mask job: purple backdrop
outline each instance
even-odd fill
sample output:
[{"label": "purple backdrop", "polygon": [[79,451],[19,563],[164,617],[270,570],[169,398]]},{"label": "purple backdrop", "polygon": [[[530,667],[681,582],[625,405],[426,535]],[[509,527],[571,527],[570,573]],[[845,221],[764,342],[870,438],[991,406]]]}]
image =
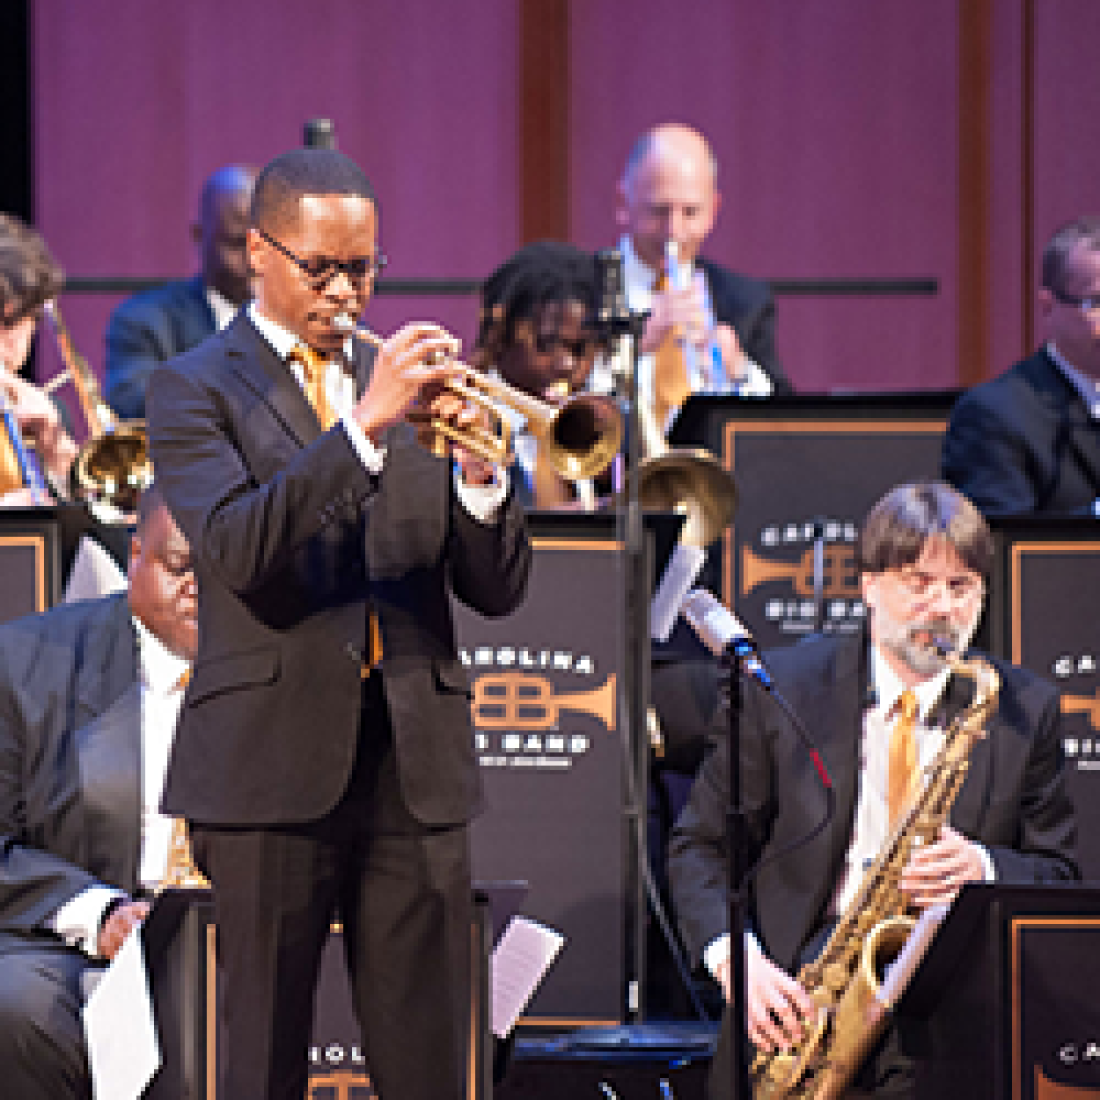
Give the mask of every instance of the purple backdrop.
[{"label": "purple backdrop", "polygon": [[[184,274],[196,261],[188,232],[201,182],[213,168],[235,159],[259,163],[299,141],[305,118],[334,118],[341,147],[365,166],[381,195],[383,239],[395,276],[482,276],[520,243],[519,0],[377,3],[360,0],[193,0],[174,6],[136,0],[37,0],[32,4],[37,221],[72,274]],[[808,390],[938,388],[957,384],[959,312],[967,290],[958,283],[958,4],[953,0],[884,5],[878,0],[723,2],[673,6],[661,0],[569,4],[569,235],[591,248],[614,241],[614,189],[622,159],[639,129],[660,119],[685,118],[709,134],[720,159],[724,205],[709,253],[741,270],[773,277],[933,276],[941,283],[938,299],[783,298],[779,306],[779,350],[796,385]],[[1023,350],[1023,179],[1033,173],[1032,246],[1037,251],[1055,224],[1082,210],[1099,208],[1100,148],[1085,139],[1100,108],[1100,75],[1091,47],[1100,35],[1100,5],[1084,0],[1034,4],[1034,164],[1023,163],[1024,0],[999,0],[994,9],[988,200],[991,359],[977,370],[999,371]],[[473,300],[378,300],[367,321],[385,332],[411,316],[437,318],[469,339],[475,326]],[[63,303],[80,350],[99,369],[108,300],[69,297]]]}]

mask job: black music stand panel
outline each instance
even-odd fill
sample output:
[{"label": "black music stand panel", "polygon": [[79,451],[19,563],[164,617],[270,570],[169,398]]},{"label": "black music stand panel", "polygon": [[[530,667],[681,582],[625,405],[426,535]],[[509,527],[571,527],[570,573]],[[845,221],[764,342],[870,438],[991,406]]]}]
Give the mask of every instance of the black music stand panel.
[{"label": "black music stand panel", "polygon": [[823,586],[826,631],[858,630],[864,616],[854,563],[854,541],[867,510],[888,490],[901,482],[939,477],[942,436],[955,393],[902,393],[774,398],[764,401],[725,396],[694,395],[686,402],[670,432],[673,445],[704,447],[719,457],[737,480],[738,504],[734,521],[719,550],[712,552],[706,568],[706,583],[750,626],[762,648],[784,645],[815,628],[813,545],[815,522],[823,522],[827,544]]},{"label": "black music stand panel", "polygon": [[1,508],[0,513],[0,623],[49,609],[59,599],[61,584],[61,525],[54,508]]},{"label": "black music stand panel", "polygon": [[961,893],[897,1009],[903,1046],[921,1060],[915,1100],[1057,1100],[1097,1095],[1100,1084],[1100,890],[1069,884],[1062,886],[967,886]]},{"label": "black music stand panel", "polygon": [[1082,872],[1087,879],[1100,881],[1100,628],[1097,623],[1100,599],[1100,522],[1089,517],[1003,519],[992,523],[997,551],[989,596],[990,648],[997,654],[1055,681],[1062,692],[1063,744],[1067,767],[1067,785],[1077,811]]},{"label": "black music stand panel", "polygon": [[[616,1024],[625,1021],[644,980],[638,958],[644,942],[645,908],[638,862],[645,857],[643,829],[647,752],[640,749],[624,722],[623,553],[614,514],[564,512],[529,515],[535,557],[526,600],[511,616],[488,620],[455,603],[455,620],[460,649],[473,689],[472,713],[486,806],[472,826],[474,872],[480,880],[522,879],[530,884],[523,912],[566,936],[565,946],[520,1022],[561,1027]],[[659,562],[670,553],[683,518],[647,513],[648,553]]]}]

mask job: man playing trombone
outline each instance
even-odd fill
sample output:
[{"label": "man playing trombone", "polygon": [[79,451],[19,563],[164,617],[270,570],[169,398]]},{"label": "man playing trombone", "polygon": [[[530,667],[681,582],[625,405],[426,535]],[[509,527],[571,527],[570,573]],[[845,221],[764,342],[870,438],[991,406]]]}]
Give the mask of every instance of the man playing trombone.
[{"label": "man playing trombone", "polygon": [[376,198],[360,168],[335,150],[299,149],[276,158],[257,177],[247,243],[256,297],[225,330],[154,373],[146,401],[157,480],[193,551],[199,590],[199,650],[167,779],[164,808],[189,819],[196,861],[214,885],[227,1033],[224,1093],[237,1099],[304,1096],[307,1049],[319,958],[333,917],[342,919],[351,981],[372,1082],[382,1098],[462,1097],[469,1002],[471,890],[467,824],[480,802],[465,673],[457,659],[450,614],[450,593],[488,616],[508,613],[522,598],[531,557],[522,512],[490,465],[458,447],[456,466],[419,445],[405,419],[426,413],[460,429],[479,415],[445,387],[461,366],[435,360],[455,353],[456,341],[435,325],[413,324],[366,350],[348,336],[381,267]]}]

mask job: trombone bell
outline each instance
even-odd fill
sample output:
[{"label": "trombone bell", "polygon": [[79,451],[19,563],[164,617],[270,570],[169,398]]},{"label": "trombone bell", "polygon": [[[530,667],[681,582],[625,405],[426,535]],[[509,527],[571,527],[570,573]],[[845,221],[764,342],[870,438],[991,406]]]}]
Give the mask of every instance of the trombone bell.
[{"label": "trombone bell", "polygon": [[704,548],[720,536],[732,518],[737,503],[737,489],[732,473],[725,469],[712,454],[702,449],[672,448],[662,455],[644,460],[639,467],[638,497],[642,507],[649,510],[675,512],[688,516],[681,540],[686,544]]}]

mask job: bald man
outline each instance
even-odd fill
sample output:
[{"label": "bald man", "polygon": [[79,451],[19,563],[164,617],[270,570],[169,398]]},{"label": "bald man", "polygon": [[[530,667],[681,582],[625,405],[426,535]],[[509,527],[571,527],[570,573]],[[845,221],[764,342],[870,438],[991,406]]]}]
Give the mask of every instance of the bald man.
[{"label": "bald man", "polygon": [[122,418],[145,418],[145,388],[152,371],[160,364],[198,344],[201,340],[225,327],[250,296],[246,243],[248,210],[255,176],[254,169],[232,164],[216,171],[204,184],[200,201],[200,218],[191,231],[200,248],[201,272],[188,279],[176,280],[137,295],[120,304],[111,316],[106,337],[106,374],[108,402]]},{"label": "bald man", "polygon": [[[762,397],[791,392],[791,386],[778,364],[774,344],[774,302],[766,283],[727,270],[699,256],[716,220],[721,205],[716,160],[704,136],[683,124],[663,124],[644,133],[631,151],[618,187],[617,221],[623,232],[620,243],[628,304],[634,311],[651,310],[641,344],[640,389],[643,401],[652,401],[654,382],[654,352],[670,335],[693,346],[689,379],[691,392],[737,393],[745,396]],[[657,286],[666,269],[669,242],[675,242],[683,275],[682,286]],[[677,410],[672,408],[660,428],[667,429]]]}]

